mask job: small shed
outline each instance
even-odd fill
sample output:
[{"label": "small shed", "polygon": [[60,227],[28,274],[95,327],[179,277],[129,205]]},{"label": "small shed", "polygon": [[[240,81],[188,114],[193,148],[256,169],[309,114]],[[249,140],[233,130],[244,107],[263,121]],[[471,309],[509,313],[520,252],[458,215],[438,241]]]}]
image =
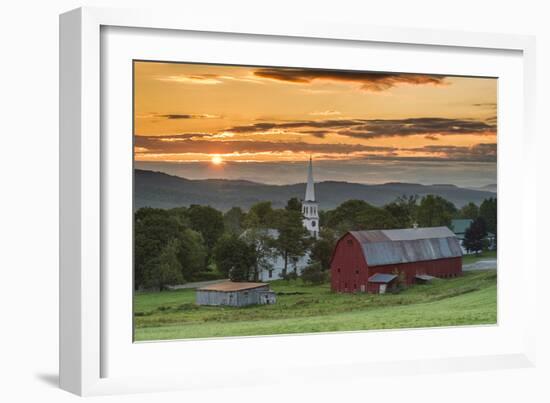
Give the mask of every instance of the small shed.
[{"label": "small shed", "polygon": [[197,305],[209,305],[218,306],[222,305],[240,307],[249,305],[264,304],[274,304],[276,301],[276,296],[267,283],[241,282],[226,281],[219,283],[213,284],[200,288],[196,290],[196,301]]},{"label": "small shed", "polygon": [[367,293],[372,293],[383,294],[396,288],[398,276],[394,274],[390,274],[376,273],[368,278],[367,289]]}]

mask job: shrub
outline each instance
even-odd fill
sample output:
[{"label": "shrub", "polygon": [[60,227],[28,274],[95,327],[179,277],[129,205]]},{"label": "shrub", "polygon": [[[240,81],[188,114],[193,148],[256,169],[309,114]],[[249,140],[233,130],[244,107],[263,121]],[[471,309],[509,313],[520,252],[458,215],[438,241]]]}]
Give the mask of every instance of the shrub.
[{"label": "shrub", "polygon": [[322,284],[328,281],[328,273],[322,270],[320,263],[313,263],[305,268],[302,273],[301,277],[304,283],[317,284]]},{"label": "shrub", "polygon": [[281,276],[283,280],[287,281],[288,282],[292,280],[296,280],[298,277],[297,273],[295,271],[291,271],[286,273]]}]

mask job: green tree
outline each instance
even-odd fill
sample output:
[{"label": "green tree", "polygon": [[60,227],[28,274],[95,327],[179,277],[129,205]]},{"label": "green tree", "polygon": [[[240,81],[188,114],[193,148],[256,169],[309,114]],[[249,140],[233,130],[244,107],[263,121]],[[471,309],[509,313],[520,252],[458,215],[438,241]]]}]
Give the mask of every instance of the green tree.
[{"label": "green tree", "polygon": [[253,248],[243,240],[233,235],[224,235],[217,244],[214,250],[213,256],[219,271],[230,278],[233,281],[246,281],[250,279],[256,258]]},{"label": "green tree", "polygon": [[283,259],[284,263],[283,274],[287,273],[289,263],[294,263],[306,253],[310,242],[309,232],[304,227],[302,223],[302,216],[301,212],[294,210],[285,210],[276,227],[279,232],[279,235],[275,243],[275,247]]},{"label": "green tree", "polygon": [[178,238],[184,228],[181,224],[170,215],[167,210],[150,208],[143,208],[136,211],[135,215],[134,232],[134,286],[136,290],[144,286],[146,272],[150,261],[159,257],[162,251],[170,241]]},{"label": "green tree", "polygon": [[241,239],[245,241],[254,251],[255,258],[253,272],[250,277],[256,281],[259,277],[259,273],[264,270],[270,270],[273,266],[272,262],[275,255],[276,255],[276,251],[275,247],[276,241],[270,233],[269,229],[255,227],[247,229],[241,236]]},{"label": "green tree", "polygon": [[339,233],[343,233],[350,230],[359,230],[359,216],[368,212],[371,206],[363,200],[349,200],[339,205],[337,208],[326,212],[322,215],[323,225],[336,230]]},{"label": "green tree", "polygon": [[389,211],[381,208],[375,207],[362,200],[349,200],[339,205],[336,209],[324,213],[321,218],[323,225],[333,229],[340,234],[353,230],[366,230],[379,229],[396,228],[398,224]]},{"label": "green tree", "polygon": [[210,254],[216,243],[222,235],[224,231],[224,223],[223,216],[221,212],[209,206],[195,205],[191,205],[186,212],[189,219],[191,229],[195,230],[201,234],[203,238],[209,254]]},{"label": "green tree", "polygon": [[463,245],[467,251],[472,252],[478,253],[483,250],[484,240],[487,235],[486,224],[483,218],[477,217],[466,230],[464,236]]},{"label": "green tree", "polygon": [[287,210],[292,210],[300,212],[302,211],[302,204],[298,198],[294,197],[287,201],[287,204],[285,208]]},{"label": "green tree", "polygon": [[178,238],[179,242],[178,259],[182,267],[182,274],[185,280],[188,281],[200,280],[200,274],[206,271],[205,261],[207,256],[207,250],[202,238],[201,234],[188,228],[184,228],[181,232]]},{"label": "green tree", "polygon": [[162,292],[165,289],[167,285],[173,285],[183,282],[183,278],[180,263],[177,256],[179,248],[178,241],[174,239],[169,242],[162,250],[158,256],[148,261],[145,267],[143,282],[143,285],[147,288],[155,288]]},{"label": "green tree", "polygon": [[383,207],[385,211],[389,212],[389,214],[393,217],[395,224],[398,228],[411,228],[418,218],[416,218],[418,197],[417,195],[406,196],[408,195],[402,195],[392,202],[387,204]]},{"label": "green tree", "polygon": [[399,226],[393,216],[386,210],[380,208],[372,207],[357,216],[357,225],[359,230],[364,230],[387,229],[398,228]]},{"label": "green tree", "polygon": [[330,268],[330,260],[335,246],[336,240],[335,232],[327,228],[323,228],[320,232],[318,240],[313,241],[310,252],[310,259],[311,263],[318,263],[322,271],[328,271]]},{"label": "green tree", "polygon": [[168,209],[168,214],[176,220],[181,225],[186,227],[190,227],[190,223],[188,215],[188,209],[185,207],[177,207],[169,210]]},{"label": "green tree", "polygon": [[245,223],[246,228],[254,227],[269,228],[273,228],[274,222],[275,222],[274,215],[274,211],[271,202],[267,201],[263,201],[255,204],[251,206],[246,216]]},{"label": "green tree", "polygon": [[485,223],[486,223],[487,231],[493,233],[496,238],[497,230],[497,198],[488,198],[483,201],[480,206],[479,211],[479,216],[484,219]]},{"label": "green tree", "polygon": [[240,235],[242,232],[245,218],[245,214],[240,207],[233,207],[226,212],[223,216],[225,231],[232,234],[236,235]]},{"label": "green tree", "polygon": [[457,210],[453,204],[440,196],[434,195],[427,195],[422,198],[418,207],[417,212],[418,224],[423,227],[450,226],[452,217],[456,214]]},{"label": "green tree", "polygon": [[467,219],[476,219],[479,215],[479,208],[475,203],[471,202],[462,207],[459,211],[458,214],[460,218]]}]

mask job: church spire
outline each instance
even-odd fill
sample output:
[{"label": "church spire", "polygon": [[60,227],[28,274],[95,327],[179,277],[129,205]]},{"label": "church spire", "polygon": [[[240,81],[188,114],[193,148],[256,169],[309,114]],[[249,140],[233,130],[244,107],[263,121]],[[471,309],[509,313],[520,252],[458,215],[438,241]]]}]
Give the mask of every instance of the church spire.
[{"label": "church spire", "polygon": [[310,157],[308,169],[308,174],[306,190],[305,197],[305,201],[315,201],[314,181],[313,178],[312,159],[310,155]]},{"label": "church spire", "polygon": [[315,199],[314,184],[313,176],[312,159],[310,155],[308,170],[308,175],[306,188],[305,199],[302,204],[303,225],[310,233],[313,238],[318,238],[319,230],[319,225],[318,204]]}]

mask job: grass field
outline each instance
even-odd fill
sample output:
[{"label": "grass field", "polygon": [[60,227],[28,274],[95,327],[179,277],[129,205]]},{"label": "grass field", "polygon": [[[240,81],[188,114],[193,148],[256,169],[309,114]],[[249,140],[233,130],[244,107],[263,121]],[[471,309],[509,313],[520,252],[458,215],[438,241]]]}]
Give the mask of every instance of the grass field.
[{"label": "grass field", "polygon": [[474,263],[477,261],[483,260],[496,259],[497,257],[497,251],[495,250],[489,251],[491,250],[487,250],[475,255],[477,254],[469,255],[464,255],[462,259],[463,260],[463,264],[467,264]]},{"label": "grass field", "polygon": [[398,294],[375,295],[371,294],[339,294],[330,292],[328,284],[317,286],[305,285],[299,280],[289,282],[277,281],[271,283],[272,288],[277,294],[277,303],[273,305],[252,306],[240,308],[195,306],[195,289],[187,289],[174,291],[137,293],[134,300],[136,341],[231,336],[260,335],[377,329],[411,328],[420,327],[483,324],[495,324],[497,318],[496,295],[496,269],[487,271],[467,272],[460,278],[435,280],[430,284],[413,286]]}]

